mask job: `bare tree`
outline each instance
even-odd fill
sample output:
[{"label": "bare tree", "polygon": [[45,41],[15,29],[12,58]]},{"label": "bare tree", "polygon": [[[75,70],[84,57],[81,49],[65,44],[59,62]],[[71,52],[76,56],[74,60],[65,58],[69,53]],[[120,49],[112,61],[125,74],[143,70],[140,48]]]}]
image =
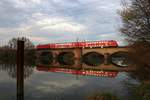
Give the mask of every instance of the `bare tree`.
[{"label": "bare tree", "polygon": [[123,9],[120,13],[120,14],[122,18],[123,23],[123,27],[119,30],[128,38],[129,42],[133,42],[141,40],[149,41],[150,43],[150,0],[131,0],[131,5],[129,6],[126,4],[124,0],[123,1]]},{"label": "bare tree", "polygon": [[12,38],[10,41],[9,39],[8,46],[13,49],[17,49],[17,40],[23,40],[25,43],[25,49],[33,49],[34,47],[34,45],[28,38],[24,37],[19,37],[15,38]]},{"label": "bare tree", "polygon": [[150,0],[131,0],[130,5],[127,5],[126,1],[124,0],[123,1],[123,10],[120,11],[120,14],[122,18],[123,23],[123,27],[120,30],[122,33],[127,39],[129,43],[132,48],[132,58],[135,62],[137,66],[136,67],[135,75],[139,78],[143,80],[147,80],[150,79],[150,43]]},{"label": "bare tree", "polygon": [[16,54],[17,44],[17,40],[23,40],[25,42],[25,46],[24,59],[25,57],[24,61],[25,59],[25,64],[28,65],[34,65],[35,61],[35,52],[34,45],[28,38],[24,37],[19,37],[17,38],[13,38],[8,42],[8,46],[5,47],[8,47],[4,49],[3,52],[1,50],[0,56],[0,60],[4,62],[4,63],[8,63],[8,62],[12,63],[16,63]]}]

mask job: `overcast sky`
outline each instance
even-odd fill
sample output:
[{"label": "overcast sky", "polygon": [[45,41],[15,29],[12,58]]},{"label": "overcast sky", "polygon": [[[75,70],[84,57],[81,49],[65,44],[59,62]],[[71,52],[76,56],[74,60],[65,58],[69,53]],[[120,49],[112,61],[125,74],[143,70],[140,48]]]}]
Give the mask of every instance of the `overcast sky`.
[{"label": "overcast sky", "polygon": [[24,36],[25,36],[32,40],[34,44],[48,43],[61,42],[65,42],[76,41],[78,37],[79,41],[89,40],[91,41],[100,40],[117,40],[120,45],[121,45],[125,44],[123,40],[123,36],[120,35],[119,31],[118,31],[121,26],[121,19],[117,12],[121,7],[121,0],[0,0],[0,43],[1,45],[5,43],[10,39],[13,37]]}]

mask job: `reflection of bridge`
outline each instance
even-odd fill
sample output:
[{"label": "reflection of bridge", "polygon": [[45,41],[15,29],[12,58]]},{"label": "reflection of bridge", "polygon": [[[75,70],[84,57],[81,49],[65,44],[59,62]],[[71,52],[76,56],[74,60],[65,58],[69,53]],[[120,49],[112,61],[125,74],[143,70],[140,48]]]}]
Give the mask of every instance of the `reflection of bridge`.
[{"label": "reflection of bridge", "polygon": [[[126,47],[118,47],[117,42],[116,42],[112,40],[110,41],[105,41],[87,42],[79,42],[59,44],[55,44],[39,45],[37,47],[37,64],[40,65],[44,65],[57,67],[60,66],[70,68],[76,68],[76,67],[84,69],[92,69],[90,68],[97,70],[103,70],[122,71],[126,71],[134,69],[130,67],[131,62],[129,62],[128,53],[127,53],[129,49]],[[123,62],[124,63],[126,64],[123,65]],[[120,62],[122,62],[122,65],[121,64]],[[119,60],[118,62],[116,61]]]},{"label": "reflection of bridge", "polygon": [[70,74],[77,75],[90,76],[105,77],[109,77],[113,78],[117,76],[118,74],[118,72],[116,71],[100,71],[86,70],[77,70],[73,69],[59,68],[49,68],[41,66],[37,66],[36,69],[39,71],[51,72],[60,73]]}]

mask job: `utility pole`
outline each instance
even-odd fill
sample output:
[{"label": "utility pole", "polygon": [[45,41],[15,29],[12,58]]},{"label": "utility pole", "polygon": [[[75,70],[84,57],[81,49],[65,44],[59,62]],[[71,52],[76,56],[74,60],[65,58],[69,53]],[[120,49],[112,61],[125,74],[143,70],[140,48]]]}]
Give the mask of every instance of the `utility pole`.
[{"label": "utility pole", "polygon": [[18,40],[17,43],[17,100],[24,100],[24,41]]}]

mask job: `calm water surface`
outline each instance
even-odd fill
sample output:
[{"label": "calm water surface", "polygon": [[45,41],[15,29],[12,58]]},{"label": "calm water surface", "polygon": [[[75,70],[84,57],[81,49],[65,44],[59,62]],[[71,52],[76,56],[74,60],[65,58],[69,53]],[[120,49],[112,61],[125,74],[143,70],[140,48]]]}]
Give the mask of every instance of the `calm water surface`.
[{"label": "calm water surface", "polygon": [[[127,75],[129,74],[124,72],[119,72],[117,76],[113,78],[107,77],[86,76],[68,74],[60,73],[49,72],[39,71],[34,67],[30,66],[26,66],[25,69],[25,100],[85,100],[86,97],[97,91],[108,92],[112,93],[120,97],[125,100],[129,100],[126,98],[131,95],[128,94],[130,94],[125,84],[125,80],[131,83],[138,83]],[[16,70],[15,66],[11,65],[0,65],[0,100],[15,100],[16,98]]]}]

